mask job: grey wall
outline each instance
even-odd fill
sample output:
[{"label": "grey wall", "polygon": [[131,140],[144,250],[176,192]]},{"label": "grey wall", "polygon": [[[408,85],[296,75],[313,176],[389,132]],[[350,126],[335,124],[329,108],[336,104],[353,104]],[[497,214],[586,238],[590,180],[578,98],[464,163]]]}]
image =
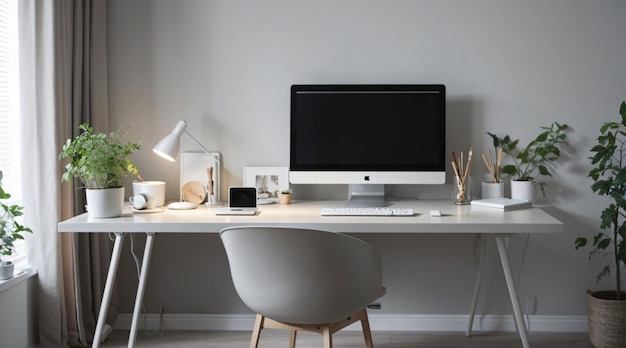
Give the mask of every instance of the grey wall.
[{"label": "grey wall", "polygon": [[[167,198],[177,199],[178,165],[159,160],[149,149],[181,119],[189,121],[190,132],[208,148],[224,155],[222,193],[226,198],[226,187],[242,183],[243,166],[288,166],[289,85],[296,83],[445,83],[448,94],[448,150],[460,152],[471,146],[480,154],[491,146],[486,131],[513,136],[527,142],[539,133],[539,127],[557,121],[571,125],[570,146],[566,149],[549,184],[546,209],[565,223],[565,234],[518,236],[510,241],[513,267],[523,292],[537,301],[529,313],[545,315],[585,315],[585,288],[607,288],[609,283],[594,283],[603,260],[588,261],[586,252],[574,251],[573,242],[577,236],[596,233],[603,201],[591,193],[588,154],[602,122],[617,119],[619,105],[626,97],[626,20],[626,3],[618,0],[443,1],[375,0],[311,1],[273,0],[185,1],[113,0],[109,1],[109,93],[111,115],[115,121],[132,122],[143,135],[143,149],[134,156],[145,179],[168,181]],[[380,234],[361,236],[382,250],[387,291],[380,313],[409,314],[467,314],[476,267],[473,236],[405,236]],[[232,288],[225,257],[217,235],[158,235],[145,300],[147,312],[156,312],[159,304],[164,304],[166,313],[248,313]],[[493,241],[486,259],[493,264],[487,269],[483,297],[479,311],[490,314],[511,313]],[[126,249],[118,278],[122,312],[131,312],[137,280],[130,254]],[[391,187],[395,196],[449,199],[452,186]],[[296,199],[345,198],[346,188],[295,186]],[[480,179],[487,170],[476,161],[472,174]],[[184,150],[197,150],[191,142],[183,143]],[[141,248],[144,240],[138,235],[134,248]]]}]

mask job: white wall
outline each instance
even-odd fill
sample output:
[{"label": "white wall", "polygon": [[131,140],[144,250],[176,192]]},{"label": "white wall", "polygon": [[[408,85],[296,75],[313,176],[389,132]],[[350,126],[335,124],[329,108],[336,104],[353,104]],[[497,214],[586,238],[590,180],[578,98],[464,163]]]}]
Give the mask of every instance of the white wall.
[{"label": "white wall", "polygon": [[[466,151],[470,145],[479,153],[491,147],[487,131],[528,141],[539,133],[539,127],[555,121],[571,125],[570,141],[549,184],[547,210],[565,223],[565,234],[513,238],[510,245],[514,272],[524,269],[518,279],[523,291],[536,300],[530,314],[585,316],[585,288],[607,288],[608,283],[595,284],[595,276],[602,264],[600,260],[588,262],[586,253],[573,250],[575,237],[596,233],[603,201],[591,194],[588,155],[602,122],[617,119],[619,105],[626,97],[626,20],[626,3],[618,0],[438,1],[319,0],[315,1],[271,0],[168,1],[162,0],[109,1],[109,92],[111,117],[116,121],[133,122],[143,135],[143,149],[134,156],[145,179],[168,181],[167,198],[177,198],[178,166],[156,158],[149,149],[182,118],[188,121],[191,133],[209,149],[223,153],[222,196],[230,184],[242,184],[243,166],[288,166],[289,86],[295,83],[445,83],[448,93],[448,151]],[[473,236],[404,236],[399,235],[362,236],[383,252],[387,291],[380,313],[405,314],[462,314],[468,311],[476,268]],[[166,313],[249,313],[234,294],[223,250],[217,236],[180,235],[158,235],[145,300],[147,312],[156,312],[159,304],[164,304]],[[508,314],[511,310],[493,242],[487,256],[494,266],[488,267],[479,312],[490,314]],[[122,312],[131,312],[137,275],[127,250],[118,276]],[[394,195],[422,198],[449,198],[452,186],[393,187]],[[344,198],[345,188],[300,186],[295,187],[296,199]],[[487,170],[476,162],[472,174],[481,178]],[[183,144],[185,150],[197,150],[191,142]]]}]

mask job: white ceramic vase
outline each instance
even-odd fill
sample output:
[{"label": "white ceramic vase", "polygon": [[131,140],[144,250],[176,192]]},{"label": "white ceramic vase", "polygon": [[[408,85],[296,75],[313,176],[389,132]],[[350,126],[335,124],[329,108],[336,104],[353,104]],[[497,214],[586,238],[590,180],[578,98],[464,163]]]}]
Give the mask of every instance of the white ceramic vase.
[{"label": "white ceramic vase", "polygon": [[145,208],[150,209],[156,207],[160,207],[165,205],[165,199],[166,183],[163,181],[134,181],[133,184],[133,195],[144,194],[148,199]]},{"label": "white ceramic vase", "polygon": [[124,200],[124,187],[118,187],[120,188],[98,189],[87,189],[86,191],[87,207],[89,218],[105,218],[116,217],[122,215]]},{"label": "white ceramic vase", "polygon": [[525,181],[511,180],[511,199],[527,200],[534,203],[535,191],[535,187],[532,181]]},{"label": "white ceramic vase", "polygon": [[482,183],[482,199],[486,199],[503,198],[504,196],[504,183],[500,182],[501,183],[483,182]]}]

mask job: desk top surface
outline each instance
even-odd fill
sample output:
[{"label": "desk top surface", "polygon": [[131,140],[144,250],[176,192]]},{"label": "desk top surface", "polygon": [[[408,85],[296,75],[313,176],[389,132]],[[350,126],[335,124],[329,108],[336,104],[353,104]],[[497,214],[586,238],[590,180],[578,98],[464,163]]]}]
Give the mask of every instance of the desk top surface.
[{"label": "desk top surface", "polygon": [[[289,205],[272,204],[259,206],[259,212],[253,216],[219,216],[215,214],[215,207],[201,206],[191,210],[171,210],[165,207],[162,212],[147,213],[126,209],[122,217],[99,219],[89,218],[87,213],[69,219],[58,224],[58,232],[113,232],[200,233],[217,233],[226,227],[239,226],[276,226],[317,229],[335,232],[350,233],[546,233],[563,232],[564,224],[538,207],[510,211],[467,205],[457,205],[445,200],[406,200],[389,202],[391,208],[413,208],[415,216],[370,217],[320,216],[321,207],[340,207],[345,205],[345,201],[309,201],[295,202]],[[430,217],[429,210],[439,210],[444,214],[440,217]]]}]

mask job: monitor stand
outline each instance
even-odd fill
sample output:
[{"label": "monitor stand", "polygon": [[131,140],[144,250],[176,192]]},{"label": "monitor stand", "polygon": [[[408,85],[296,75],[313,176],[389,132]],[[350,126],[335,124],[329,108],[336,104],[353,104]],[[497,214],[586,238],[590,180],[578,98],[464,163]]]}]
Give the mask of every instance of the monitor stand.
[{"label": "monitor stand", "polygon": [[348,198],[347,207],[386,207],[385,203],[384,184],[350,184],[348,190]]}]

